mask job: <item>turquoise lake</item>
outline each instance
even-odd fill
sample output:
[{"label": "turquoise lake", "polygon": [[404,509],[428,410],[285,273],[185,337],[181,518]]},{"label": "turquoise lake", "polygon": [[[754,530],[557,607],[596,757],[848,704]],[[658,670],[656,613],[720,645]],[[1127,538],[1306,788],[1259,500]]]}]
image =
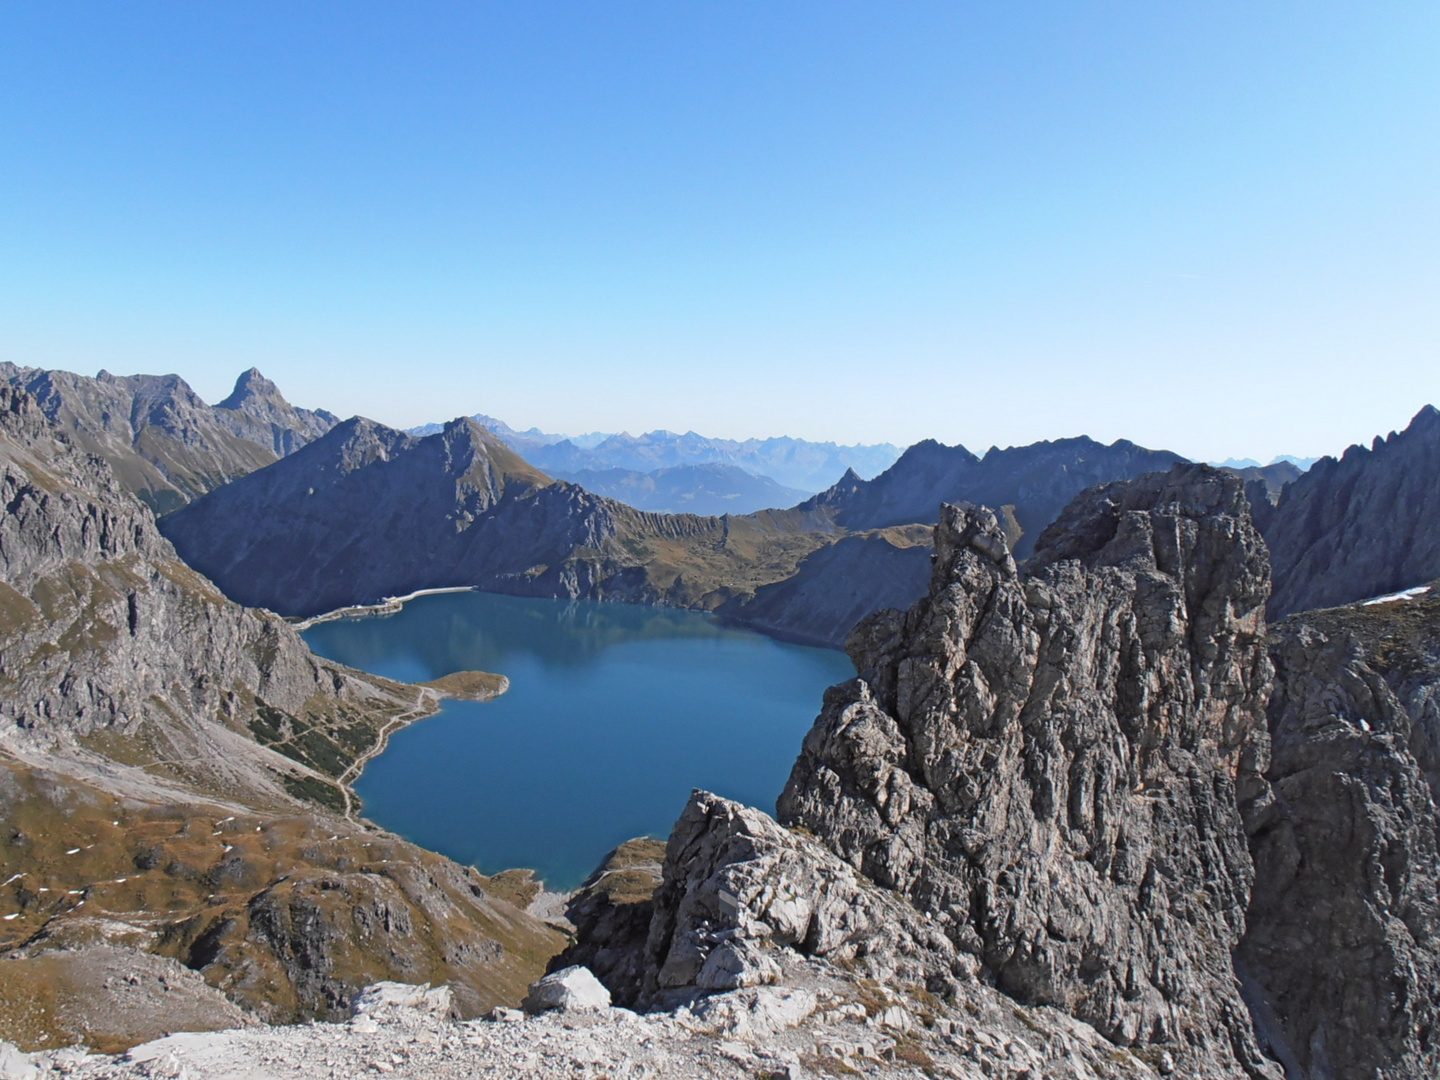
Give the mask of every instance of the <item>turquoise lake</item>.
[{"label": "turquoise lake", "polygon": [[393,616],[319,624],[303,634],[316,653],[370,672],[405,681],[423,681],[461,670],[486,670],[509,676],[510,691],[489,703],[447,701],[440,713],[399,731],[356,784],[367,817],[397,834],[490,874],[511,867],[533,867],[553,889],[572,889],[620,842],[640,835],[666,836],[694,787],[703,788],[771,812],[828,686],[853,677],[854,669],[842,652],[784,644],[697,613],[600,602],[541,600],[471,592],[420,597]]}]

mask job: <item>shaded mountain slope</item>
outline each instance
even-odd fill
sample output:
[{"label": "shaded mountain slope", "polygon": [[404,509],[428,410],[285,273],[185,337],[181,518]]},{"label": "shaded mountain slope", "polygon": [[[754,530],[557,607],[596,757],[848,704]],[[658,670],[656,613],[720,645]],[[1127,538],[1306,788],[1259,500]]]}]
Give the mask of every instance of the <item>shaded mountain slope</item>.
[{"label": "shaded mountain slope", "polygon": [[799,643],[833,647],[841,644],[857,622],[878,609],[906,607],[925,592],[931,574],[932,530],[927,526],[907,526],[850,534],[808,555],[788,578],[759,587],[752,597],[721,606],[719,613],[774,636]]},{"label": "shaded mountain slope", "polygon": [[67,372],[18,367],[0,363],[0,382],[26,390],[34,397],[47,418],[84,450],[106,458],[123,487],[161,515],[202,494],[261,467],[328,430],[337,420],[331,414],[293,408],[275,386],[253,369],[240,376],[233,394],[218,406],[207,405],[178,375],[117,377],[103,371],[93,378]]},{"label": "shaded mountain slope", "polygon": [[1440,859],[1437,852],[1440,788],[1440,598],[1432,594],[1401,601],[1310,612],[1288,618],[1273,629],[1270,648],[1277,683],[1267,711],[1274,755],[1266,774],[1274,795],[1252,805],[1246,823],[1256,868],[1255,886],[1236,965],[1269,1005],[1263,1017],[1294,1080],[1408,1080],[1440,1074]]},{"label": "shaded mountain slope", "polygon": [[165,519],[162,527],[187,559],[239,601],[294,615],[306,615],[430,587],[468,585],[511,594],[609,599],[709,608],[791,574],[800,558],[832,538],[805,530],[786,512],[731,518],[652,514],[593,494],[575,484],[549,480],[471,419],[456,420],[434,435],[416,438],[364,419],[353,419],[281,462],[224,487]]},{"label": "shaded mountain slope", "polygon": [[[354,803],[345,782],[392,729],[434,711],[436,694],[317,659],[284,621],[268,612],[241,609],[180,560],[146,508],[120,486],[105,460],[76,450],[27,393],[0,386],[0,650],[0,987],[0,1037],[24,1020],[29,999],[39,1000],[61,948],[99,957],[129,950],[142,971],[167,956],[202,974],[206,985],[262,1016],[278,1019],[341,1015],[351,993],[378,978],[436,979],[457,985],[469,1012],[515,998],[558,942],[558,935],[496,895],[480,875],[349,819]],[[71,1034],[86,1039],[153,1037],[157,1029],[116,1031],[102,1008]],[[70,987],[76,1002],[108,1000],[100,976]],[[164,993],[164,978],[143,993]]]},{"label": "shaded mountain slope", "polygon": [[467,585],[512,594],[606,599],[720,610],[732,620],[793,640],[838,646],[855,620],[881,607],[906,607],[925,589],[928,530],[896,527],[932,523],[941,500],[956,492],[996,501],[1012,539],[1028,544],[1027,531],[1093,477],[1111,479],[1175,457],[1121,443],[1107,448],[1084,438],[990,453],[982,461],[962,448],[917,443],[891,470],[870,483],[851,474],[845,483],[795,507],[719,517],[652,513],[545,476],[472,419],[455,421],[421,439],[356,418],[278,463],[233,483],[167,517],[162,526],[184,557],[240,602],[302,617],[426,588]]},{"label": "shaded mountain slope", "polygon": [[1269,609],[1272,618],[1303,610],[1333,606],[1422,584],[1440,576],[1440,412],[1426,405],[1403,432],[1374,440],[1372,447],[1352,446],[1339,458],[1323,458],[1286,487],[1265,530],[1275,569],[1275,586]]},{"label": "shaded mountain slope", "polygon": [[853,530],[914,523],[936,523],[942,503],[971,502],[997,510],[1017,558],[1027,558],[1040,532],[1076,494],[1093,485],[1167,469],[1186,460],[1168,451],[1151,451],[1123,439],[1107,446],[1083,436],[1003,449],[993,448],[981,459],[962,446],[946,446],[929,439],[911,446],[894,465],[870,482],[851,474],[801,507],[825,509],[838,524]]}]

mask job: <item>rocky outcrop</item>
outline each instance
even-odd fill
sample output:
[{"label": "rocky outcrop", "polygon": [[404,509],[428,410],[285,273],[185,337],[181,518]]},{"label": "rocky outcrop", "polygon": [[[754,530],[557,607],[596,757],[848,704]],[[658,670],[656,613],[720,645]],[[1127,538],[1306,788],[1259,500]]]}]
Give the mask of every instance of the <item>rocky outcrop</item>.
[{"label": "rocky outcrop", "polygon": [[1230,959],[1245,924],[1253,871],[1238,806],[1264,796],[1269,743],[1263,715],[1272,673],[1263,638],[1269,564],[1238,479],[1204,466],[1179,466],[1170,472],[1095,488],[1076,499],[1043,535],[1025,573],[1018,572],[995,514],[972,506],[948,506],[936,531],[937,558],[929,596],[906,613],[882,612],[856,628],[849,646],[861,677],[830,692],[779,803],[781,822],[811,831],[849,865],[935,919],[938,931],[1017,1001],[1056,1006],[1123,1045],[1164,1050],[1187,1075],[1280,1075],[1260,1052]]},{"label": "rocky outcrop", "polygon": [[648,1007],[694,1000],[699,994],[777,983],[782,970],[777,948],[851,967],[860,966],[868,976],[890,985],[948,986],[954,982],[956,950],[947,938],[923,916],[890,893],[867,882],[854,869],[812,840],[788,832],[763,813],[704,792],[695,792],[672,831],[644,945],[645,968],[636,1002]]},{"label": "rocky outcrop", "polygon": [[177,375],[117,377],[103,370],[93,378],[62,371],[50,371],[0,363],[0,383],[30,392],[49,421],[81,449],[105,458],[122,487],[159,514],[171,511],[202,494],[268,464],[329,429],[337,421],[331,414],[294,408],[254,369],[241,376],[231,397],[215,408],[207,404]]},{"label": "rocky outcrop", "polygon": [[1437,854],[1437,750],[1440,746],[1440,599],[1418,599],[1297,616],[1279,625],[1271,640],[1278,682],[1268,710],[1274,756],[1268,774],[1275,794],[1247,814],[1257,876],[1245,935],[1237,954],[1265,1032],[1292,1080],[1403,1080],[1440,1074],[1440,858]]},{"label": "rocky outcrop", "polygon": [[1285,488],[1264,530],[1274,566],[1274,589],[1268,610],[1272,620],[1299,611],[1335,606],[1424,584],[1440,576],[1440,420],[1440,411],[1426,405],[1403,432],[1376,439],[1370,448],[1351,446],[1339,459],[1323,458]]},{"label": "rocky outcrop", "polygon": [[[37,1037],[59,1031],[96,1044],[153,1037],[166,1027],[161,1001],[139,1020],[85,1004],[106,999],[106,963],[55,959],[57,951],[128,951],[178,960],[253,1014],[276,1020],[336,1015],[358,989],[379,978],[450,982],[466,1015],[516,999],[561,943],[560,934],[499,897],[481,875],[358,823],[348,780],[389,732],[434,710],[435,691],[392,682],[314,657],[291,627],[269,612],[241,609],[178,559],[148,510],[118,484],[105,460],[76,450],[25,391],[0,387],[0,701],[0,1035]],[[33,1031],[38,1002],[54,1023]],[[170,993],[152,979],[147,994]],[[55,992],[60,971],[69,990]]]}]

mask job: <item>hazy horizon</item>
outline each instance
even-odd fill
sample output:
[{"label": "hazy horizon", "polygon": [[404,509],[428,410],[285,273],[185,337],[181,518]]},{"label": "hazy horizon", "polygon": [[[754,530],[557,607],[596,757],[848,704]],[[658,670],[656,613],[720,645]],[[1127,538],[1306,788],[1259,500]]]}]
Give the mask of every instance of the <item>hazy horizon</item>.
[{"label": "hazy horizon", "polygon": [[1084,434],[1210,459],[1333,454],[1405,426],[1420,406],[1440,399],[1440,64],[1440,9],[1425,4],[1044,3],[1018,8],[947,4],[658,5],[254,4],[231,8],[85,3],[0,9],[0,359],[37,367],[181,374],[209,402],[225,398],[238,371],[256,365],[296,404],[408,427],[477,412],[553,432],[678,430],[734,439],[780,435],[846,444],[959,442],[974,450]]}]

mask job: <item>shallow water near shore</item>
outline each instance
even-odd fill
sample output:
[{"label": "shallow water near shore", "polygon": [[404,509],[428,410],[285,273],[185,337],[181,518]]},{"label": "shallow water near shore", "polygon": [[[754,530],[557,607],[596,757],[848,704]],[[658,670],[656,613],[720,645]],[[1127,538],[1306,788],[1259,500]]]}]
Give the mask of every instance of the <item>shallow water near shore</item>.
[{"label": "shallow water near shore", "polygon": [[573,889],[617,843],[639,835],[666,836],[693,788],[704,788],[771,812],[827,687],[855,675],[842,652],[781,643],[699,613],[588,601],[563,601],[465,593],[419,597],[391,616],[316,624],[303,637],[322,656],[391,678],[422,682],[460,670],[486,670],[509,676],[510,691],[489,703],[447,701],[440,713],[398,732],[356,785],[367,817],[393,832],[488,873],[511,867],[533,867],[553,889]]}]

